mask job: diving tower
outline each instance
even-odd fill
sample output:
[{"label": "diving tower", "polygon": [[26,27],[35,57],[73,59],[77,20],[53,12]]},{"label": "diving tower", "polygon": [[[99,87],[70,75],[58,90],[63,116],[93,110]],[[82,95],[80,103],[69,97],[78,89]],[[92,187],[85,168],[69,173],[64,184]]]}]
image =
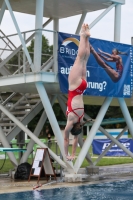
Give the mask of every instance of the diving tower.
[{"label": "diving tower", "polygon": [[[20,163],[25,162],[27,159],[35,143],[42,147],[47,147],[38,138],[40,132],[47,118],[48,118],[58,143],[59,147],[64,158],[64,161],[59,158],[55,153],[50,150],[51,156],[64,168],[71,174],[75,174],[79,171],[85,156],[92,167],[97,164],[92,161],[91,156],[87,153],[98,128],[101,131],[131,157],[133,158],[133,154],[121,144],[114,138],[100,126],[103,119],[110,105],[117,106],[119,105],[126,121],[127,125],[120,134],[119,137],[122,135],[125,129],[129,129],[133,138],[132,120],[127,107],[131,105],[131,100],[129,99],[124,100],[123,98],[101,97],[84,96],[84,102],[88,105],[100,105],[101,108],[87,138],[84,144],[81,136],[79,139],[79,143],[81,147],[80,153],[74,165],[73,163],[65,160],[63,141],[63,137],[54,113],[52,107],[55,101],[58,101],[64,113],[65,113],[66,107],[67,96],[61,93],[58,80],[58,66],[57,59],[58,43],[59,19],[70,17],[81,14],[81,17],[74,33],[78,34],[88,12],[91,12],[102,9],[106,9],[90,24],[90,29],[103,18],[111,9],[115,8],[114,39],[115,42],[120,42],[121,7],[126,2],[123,0],[66,0],[0,0],[0,25],[4,16],[5,10],[9,10],[9,12],[16,30],[14,36],[17,35],[21,42],[21,46],[13,48],[11,53],[5,59],[0,61],[0,72],[2,75],[0,78],[0,92],[13,92],[4,102],[0,104],[0,109],[2,113],[0,120],[0,140],[2,143],[3,147],[10,147],[10,141],[23,130],[31,139],[27,147],[27,150],[21,159]],[[53,20],[53,31],[51,31],[53,35],[53,55],[48,60],[48,61],[41,66],[42,33],[47,26]],[[23,33],[21,33],[20,29],[15,17],[14,12],[17,12],[35,15],[36,20],[35,29],[31,31],[33,33],[27,38],[23,38],[28,31]],[[11,58],[23,50],[24,54],[23,59],[23,65],[15,72],[13,74],[7,69],[6,64]],[[33,134],[26,126],[43,107],[44,110]],[[34,38],[35,39],[34,54],[34,59],[33,62],[27,48],[26,44]],[[20,95],[19,99],[12,108],[8,109],[5,107],[6,103],[14,97],[16,93]],[[1,34],[0,40],[8,40],[5,45],[11,46],[11,42],[10,38],[12,35]],[[17,166],[19,164],[12,153],[9,153],[10,160]],[[9,131],[2,128],[6,126],[11,126]],[[43,17],[47,17],[48,19],[43,25]],[[86,119],[90,117],[85,114]],[[99,158],[101,159],[103,155]]]}]

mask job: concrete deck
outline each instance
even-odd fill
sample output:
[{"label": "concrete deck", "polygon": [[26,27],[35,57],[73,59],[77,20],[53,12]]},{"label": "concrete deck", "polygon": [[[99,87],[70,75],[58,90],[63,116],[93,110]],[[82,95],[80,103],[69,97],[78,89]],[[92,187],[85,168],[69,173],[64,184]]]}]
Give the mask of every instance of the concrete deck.
[{"label": "concrete deck", "polygon": [[[53,180],[50,182],[55,182],[49,185],[43,185],[42,187],[38,188],[38,190],[49,189],[65,187],[71,187],[85,185],[95,184],[109,182],[120,181],[129,180],[133,180],[133,164],[121,164],[123,165],[119,165],[102,167],[99,168],[99,174],[95,174],[90,175],[90,180],[89,182],[77,183],[68,183],[61,181],[60,182],[60,178],[58,178],[57,183]],[[27,181],[15,181],[8,176],[2,175],[0,175],[0,194],[5,193],[23,192],[28,191],[32,191],[34,186],[37,186],[37,180],[33,180],[29,182]],[[47,184],[47,182],[41,179],[40,184]]]}]

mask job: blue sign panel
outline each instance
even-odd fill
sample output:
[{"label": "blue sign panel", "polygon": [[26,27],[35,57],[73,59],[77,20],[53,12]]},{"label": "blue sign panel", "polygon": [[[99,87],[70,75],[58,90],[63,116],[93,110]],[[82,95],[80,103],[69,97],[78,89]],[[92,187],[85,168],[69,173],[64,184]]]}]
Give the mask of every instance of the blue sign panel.
[{"label": "blue sign panel", "polygon": [[[87,78],[88,86],[83,95],[98,96],[118,97],[131,98],[131,92],[133,88],[133,50],[133,46],[124,44],[91,38],[90,37],[89,41],[94,51],[91,50],[90,56],[87,63]],[[68,93],[68,76],[76,58],[78,51],[79,41],[80,37],[77,35],[72,35],[64,33],[58,33],[58,69],[60,88],[63,93]],[[112,51],[115,49],[117,51],[119,58],[120,62],[114,59],[110,59],[112,55]],[[110,70],[119,77],[117,80],[113,80]],[[108,66],[108,69],[103,66],[102,62],[104,62],[104,65]]]},{"label": "blue sign panel", "polygon": [[[109,146],[112,141],[108,139],[97,139],[93,140],[92,146],[93,148],[93,154],[95,154],[99,155]],[[105,155],[106,156],[127,156],[127,154],[120,148],[119,148],[115,143]],[[119,139],[118,141],[129,150],[132,152],[133,152],[133,140],[131,139]]]}]

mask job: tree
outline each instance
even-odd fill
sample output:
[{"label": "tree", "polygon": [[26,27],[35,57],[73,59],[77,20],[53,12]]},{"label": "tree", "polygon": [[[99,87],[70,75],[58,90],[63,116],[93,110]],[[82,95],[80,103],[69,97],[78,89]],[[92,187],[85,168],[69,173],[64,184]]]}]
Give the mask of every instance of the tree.
[{"label": "tree", "polygon": [[[50,57],[53,53],[53,45],[49,45],[49,43],[48,39],[44,36],[42,34],[42,54],[46,54],[44,55],[42,55],[41,64],[45,63]],[[11,58],[7,64],[11,64],[12,66],[8,66],[8,68],[11,73],[15,72],[18,68],[17,66],[13,66],[14,65],[18,65],[18,62],[19,58],[18,60],[19,55],[17,54],[12,58]],[[30,53],[30,55],[33,62],[34,52],[34,41],[36,40],[32,39],[30,44],[27,48]],[[21,52],[20,55],[20,65],[23,65],[23,52]]]},{"label": "tree", "polygon": [[[41,64],[45,63],[49,58],[52,54],[53,52],[53,45],[50,46],[49,43],[48,39],[44,36],[42,36],[42,54],[45,54],[43,55],[42,55]],[[34,54],[33,55],[34,49],[34,44],[35,40],[33,39],[31,42],[30,46],[28,47],[28,51],[32,53],[30,53],[32,60],[33,62],[33,58]]]}]

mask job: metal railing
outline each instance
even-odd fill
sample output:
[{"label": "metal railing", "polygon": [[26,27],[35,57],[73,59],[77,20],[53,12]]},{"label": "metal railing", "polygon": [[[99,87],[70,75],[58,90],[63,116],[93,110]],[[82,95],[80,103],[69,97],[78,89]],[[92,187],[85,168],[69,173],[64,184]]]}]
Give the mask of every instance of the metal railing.
[{"label": "metal railing", "polygon": [[[5,52],[12,52],[10,53],[14,55],[10,57],[9,55],[4,59],[4,63],[2,67],[4,67],[4,64],[9,70],[9,67],[12,67],[12,69],[16,69],[13,67],[17,67],[18,68],[16,71],[12,72],[12,75],[21,74],[19,73],[24,73],[24,74],[31,71],[30,66],[31,65],[29,65],[24,52],[21,45],[17,48],[11,40],[11,37],[17,37],[18,35],[18,33],[13,34],[9,35],[5,35],[2,31],[0,31],[2,35],[0,38],[4,43],[6,46],[2,48],[1,46],[0,51],[2,51],[2,55]],[[41,34],[52,33],[52,39],[50,38],[51,41],[53,38],[53,34],[57,34],[57,32],[52,30],[42,29],[34,29],[32,30],[21,32],[22,35],[23,33],[23,38],[25,41],[25,43],[27,43],[33,39],[35,35],[35,32],[39,31],[40,31],[43,33]],[[42,59],[45,57],[46,62],[42,64],[41,69],[41,70],[46,71],[48,71],[54,67],[52,66],[54,61],[51,59],[53,59],[53,55],[46,53],[42,53]],[[10,64],[8,63],[10,59],[12,59],[13,56],[15,56],[16,54],[18,58],[18,63]],[[33,34],[29,36],[30,37],[26,39],[27,34],[33,33],[31,32],[34,32]],[[35,53],[33,52],[29,52],[30,55],[32,55]],[[21,46],[21,49],[17,50],[20,46]],[[53,45],[53,50],[54,48],[54,43]],[[7,63],[5,63],[6,61],[7,59]],[[9,48],[6,47],[8,46]],[[14,54],[12,53],[14,52]],[[3,59],[2,60],[3,62]],[[1,64],[2,66],[2,63]]]}]

